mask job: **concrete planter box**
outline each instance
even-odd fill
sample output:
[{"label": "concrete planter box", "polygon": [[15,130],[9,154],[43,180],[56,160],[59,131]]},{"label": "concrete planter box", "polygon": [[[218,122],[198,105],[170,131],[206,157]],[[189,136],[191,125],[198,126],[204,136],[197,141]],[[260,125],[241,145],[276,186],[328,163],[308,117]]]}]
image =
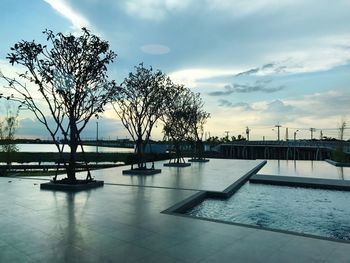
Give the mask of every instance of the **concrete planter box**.
[{"label": "concrete planter box", "polygon": [[92,189],[96,188],[101,187],[104,185],[104,181],[93,181],[87,182],[84,180],[77,180],[77,184],[71,184],[65,183],[61,181],[53,182],[49,182],[40,184],[40,189],[47,190],[74,192]]},{"label": "concrete planter box", "polygon": [[123,170],[122,173],[124,175],[152,175],[156,174],[161,173],[161,169],[131,169],[127,170]]},{"label": "concrete planter box", "polygon": [[191,166],[191,163],[164,163],[163,165],[167,167],[186,167]]},{"label": "concrete planter box", "polygon": [[190,159],[187,161],[192,162],[202,162],[200,163],[204,162],[208,162],[211,160],[207,159]]}]

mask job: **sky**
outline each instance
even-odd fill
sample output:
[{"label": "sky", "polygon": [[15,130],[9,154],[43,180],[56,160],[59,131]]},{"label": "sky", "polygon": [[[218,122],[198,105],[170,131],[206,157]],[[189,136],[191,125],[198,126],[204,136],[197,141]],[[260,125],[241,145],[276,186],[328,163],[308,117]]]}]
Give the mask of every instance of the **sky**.
[{"label": "sky", "polygon": [[[246,127],[250,127],[250,140],[275,140],[277,136],[276,124],[281,125],[280,134],[281,140],[286,138],[287,127],[289,140],[296,134],[297,138],[309,139],[311,135],[310,128],[315,128],[314,137],[319,138],[321,133],[329,137],[338,137],[337,127],[344,120],[350,125],[350,15],[350,0],[255,0],[123,0],[1,0],[0,11],[3,25],[0,29],[0,69],[5,73],[17,72],[21,70],[10,65],[6,59],[11,47],[19,40],[35,40],[45,42],[41,31],[47,28],[57,32],[80,34],[80,28],[86,27],[94,33],[110,43],[110,47],[119,56],[109,68],[109,77],[120,83],[135,66],[141,62],[166,73],[176,83],[185,85],[201,95],[205,103],[205,110],[212,115],[205,127],[206,136],[242,135],[246,136]],[[127,132],[108,106],[104,116],[98,120],[100,138],[127,138]],[[34,116],[27,112],[21,112],[18,137],[49,137],[41,125],[36,122]],[[96,137],[96,120],[92,120],[82,137]],[[161,123],[151,137],[161,140]],[[349,128],[346,132],[346,138],[350,137]],[[0,108],[4,114],[4,102]]]}]

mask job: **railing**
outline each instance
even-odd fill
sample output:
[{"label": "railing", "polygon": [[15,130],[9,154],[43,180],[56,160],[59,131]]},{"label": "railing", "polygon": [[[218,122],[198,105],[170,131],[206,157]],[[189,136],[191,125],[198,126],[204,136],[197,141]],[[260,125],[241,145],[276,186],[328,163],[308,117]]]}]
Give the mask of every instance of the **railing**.
[{"label": "railing", "polygon": [[268,146],[295,147],[304,147],[323,148],[334,149],[338,147],[342,146],[346,148],[350,148],[350,142],[348,141],[333,141],[313,140],[290,140],[286,141],[234,141],[221,144],[221,145],[236,146]]}]

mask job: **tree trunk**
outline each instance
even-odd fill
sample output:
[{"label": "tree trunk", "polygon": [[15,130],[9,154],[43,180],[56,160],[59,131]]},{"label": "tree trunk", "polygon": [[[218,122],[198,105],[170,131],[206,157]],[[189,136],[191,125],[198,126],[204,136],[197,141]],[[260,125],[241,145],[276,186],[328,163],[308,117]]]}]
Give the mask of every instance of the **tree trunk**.
[{"label": "tree trunk", "polygon": [[204,147],[203,143],[201,139],[200,138],[197,142],[198,146],[197,144],[197,152],[198,150],[197,158],[199,159],[203,159]]},{"label": "tree trunk", "polygon": [[76,169],[76,155],[78,143],[77,130],[75,118],[71,115],[70,120],[70,142],[69,140],[70,154],[69,163],[67,171],[67,176],[69,181],[76,181],[76,175],[75,177]]},{"label": "tree trunk", "polygon": [[174,144],[175,142],[175,149],[176,161],[174,162],[178,163],[181,163],[181,156],[180,143],[175,141]]},{"label": "tree trunk", "polygon": [[144,168],[143,155],[142,150],[143,152],[142,141],[142,137],[138,137],[136,144],[137,161],[137,164],[139,169],[143,169]]}]

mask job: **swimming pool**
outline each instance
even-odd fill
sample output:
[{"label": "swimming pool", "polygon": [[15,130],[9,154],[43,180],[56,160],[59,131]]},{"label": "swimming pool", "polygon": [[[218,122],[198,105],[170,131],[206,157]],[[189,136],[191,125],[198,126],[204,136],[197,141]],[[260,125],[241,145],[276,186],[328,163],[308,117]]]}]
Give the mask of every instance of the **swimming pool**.
[{"label": "swimming pool", "polygon": [[190,216],[244,224],[279,230],[284,230],[342,240],[350,240],[350,208],[348,200],[350,199],[350,192],[291,187],[254,184],[245,183],[231,198],[226,200],[216,199],[206,199],[198,205],[185,213]]}]

